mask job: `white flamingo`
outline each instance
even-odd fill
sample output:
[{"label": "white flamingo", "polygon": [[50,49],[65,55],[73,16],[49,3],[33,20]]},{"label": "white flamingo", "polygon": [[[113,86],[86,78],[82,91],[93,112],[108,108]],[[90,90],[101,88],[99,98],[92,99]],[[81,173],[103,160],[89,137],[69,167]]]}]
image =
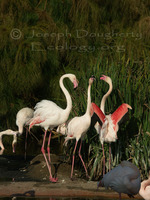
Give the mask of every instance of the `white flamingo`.
[{"label": "white flamingo", "polygon": [[92,103],[93,110],[97,115],[101,121],[102,122],[102,126],[97,122],[95,126],[95,128],[99,134],[100,138],[100,141],[102,145],[103,155],[103,174],[105,174],[105,161],[104,146],[104,142],[108,142],[109,144],[109,171],[111,167],[111,142],[116,142],[117,138],[117,132],[119,128],[118,122],[119,124],[119,122],[128,111],[128,107],[130,109],[132,109],[130,105],[123,103],[113,114],[105,115],[105,111],[104,110],[105,106],[105,102],[107,98],[110,94],[112,90],[112,82],[110,77],[104,75],[99,79],[103,80],[109,84],[109,89],[107,93],[103,96],[101,103],[100,108],[94,103]]},{"label": "white flamingo", "polygon": [[[72,102],[70,94],[64,86],[63,81],[65,78],[69,78],[72,83],[74,84],[74,88],[76,88],[78,86],[78,82],[75,75],[73,74],[64,74],[60,79],[59,83],[62,90],[66,98],[67,102],[67,107],[64,109],[61,108],[54,103],[54,102],[46,100],[42,100],[41,102],[37,103],[35,107],[34,116],[31,120],[29,129],[34,125],[43,127],[45,130],[44,139],[43,137],[43,142],[41,150],[45,159],[49,171],[50,177],[50,181],[53,182],[57,182],[57,178],[53,178],[52,175],[51,170],[50,151],[50,147],[51,131],[53,128],[63,123],[68,119],[70,112],[72,108]],[[48,141],[48,145],[47,147],[49,163],[46,157],[44,148],[45,140],[48,128],[50,128],[50,133]]]},{"label": "white flamingo", "polygon": [[149,176],[147,180],[142,181],[141,186],[139,193],[145,200],[150,200],[150,170],[149,172]]},{"label": "white flamingo", "polygon": [[79,149],[79,156],[81,160],[85,170],[86,174],[87,178],[88,177],[88,173],[85,165],[80,152],[81,151],[82,141],[82,140],[90,126],[91,122],[91,115],[90,111],[91,107],[91,86],[95,78],[92,76],[89,80],[88,92],[87,103],[87,107],[86,112],[83,116],[77,117],[73,117],[75,118],[71,119],[67,126],[65,142],[64,142],[65,144],[68,140],[75,139],[76,139],[76,143],[74,148],[72,161],[71,178],[71,180],[73,175],[74,163],[75,155],[77,144],[80,138],[81,138],[81,143]]},{"label": "white flamingo", "polygon": [[19,110],[16,116],[16,124],[18,127],[18,131],[21,136],[23,132],[23,128],[25,127],[26,128],[26,132],[25,147],[25,160],[26,158],[27,142],[28,129],[27,125],[28,126],[31,119],[32,117],[33,119],[33,116],[34,110],[28,107],[24,107],[26,108],[21,108],[23,109]]},{"label": "white flamingo", "polygon": [[0,132],[0,144],[1,150],[0,151],[0,155],[2,155],[5,148],[4,147],[2,140],[2,136],[5,135],[12,135],[13,137],[12,145],[13,153],[15,152],[15,145],[17,142],[17,137],[18,131],[14,131],[10,129]]}]

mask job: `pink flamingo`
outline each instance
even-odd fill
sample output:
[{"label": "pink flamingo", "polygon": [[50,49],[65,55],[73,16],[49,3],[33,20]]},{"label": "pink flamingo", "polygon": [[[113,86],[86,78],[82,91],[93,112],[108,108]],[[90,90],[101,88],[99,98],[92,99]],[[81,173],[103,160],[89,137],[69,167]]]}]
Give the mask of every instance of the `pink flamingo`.
[{"label": "pink flamingo", "polygon": [[26,129],[26,133],[25,148],[25,160],[26,158],[26,154],[27,144],[27,140],[28,130],[27,126],[28,126],[31,119],[32,117],[33,119],[33,116],[34,110],[28,107],[24,107],[26,108],[21,108],[23,109],[19,110],[16,116],[16,124],[18,127],[18,131],[21,136],[23,132],[23,129],[24,125]]},{"label": "pink flamingo", "polygon": [[150,170],[149,172],[149,176],[147,180],[145,180],[141,183],[141,187],[139,193],[145,200],[150,200]]},{"label": "pink flamingo", "polygon": [[[74,84],[74,88],[76,88],[78,86],[78,82],[75,75],[73,74],[64,74],[60,79],[59,83],[62,90],[65,96],[67,101],[67,105],[66,109],[63,109],[56,105],[54,102],[46,100],[42,100],[41,102],[37,103],[35,107],[34,116],[31,120],[29,129],[34,125],[43,127],[45,130],[45,132],[42,146],[41,150],[45,159],[49,171],[50,177],[50,181],[53,182],[57,182],[58,179],[52,177],[51,168],[50,153],[50,149],[51,131],[52,129],[63,123],[68,119],[70,112],[72,108],[72,102],[70,94],[64,86],[63,81],[65,78],[69,78],[72,83]],[[50,132],[47,148],[49,163],[46,157],[44,148],[46,135],[47,133],[48,128],[50,128]]]},{"label": "pink flamingo", "polygon": [[0,146],[1,148],[0,155],[2,155],[4,150],[5,149],[3,144],[2,141],[2,136],[5,135],[12,135],[13,137],[12,145],[13,151],[14,154],[15,150],[15,145],[17,142],[17,137],[18,131],[14,131],[10,129],[7,129],[7,130],[0,132]]},{"label": "pink flamingo", "polygon": [[[77,144],[80,138],[81,138],[81,141],[79,149],[79,156],[84,167],[86,174],[87,177],[89,177],[88,174],[85,164],[83,160],[80,151],[81,153],[82,140],[90,126],[91,122],[91,95],[90,90],[91,92],[91,86],[93,82],[94,78],[95,79],[93,75],[89,80],[88,92],[87,103],[87,107],[86,111],[84,115],[79,117],[75,117],[69,121],[68,126],[67,124],[66,135],[67,135],[65,139],[65,144],[68,140],[75,139],[76,139],[76,143],[74,148],[72,160],[71,178],[71,180],[73,175],[74,163],[75,155]],[[65,126],[63,126],[63,131],[65,128]]]},{"label": "pink flamingo", "polygon": [[116,142],[117,138],[117,133],[119,129],[119,125],[118,124],[119,122],[128,111],[128,107],[130,109],[132,109],[130,105],[123,103],[113,114],[105,115],[104,108],[105,103],[106,99],[110,94],[112,90],[112,82],[110,78],[110,77],[104,75],[99,79],[103,80],[109,84],[109,89],[102,99],[101,104],[101,109],[94,103],[92,103],[93,111],[94,112],[96,113],[102,123],[102,127],[100,124],[96,124],[96,129],[98,132],[100,136],[100,141],[102,145],[103,155],[103,174],[105,174],[105,160],[104,147],[103,143],[106,142],[110,143],[109,144],[109,171],[111,167],[111,142]]}]

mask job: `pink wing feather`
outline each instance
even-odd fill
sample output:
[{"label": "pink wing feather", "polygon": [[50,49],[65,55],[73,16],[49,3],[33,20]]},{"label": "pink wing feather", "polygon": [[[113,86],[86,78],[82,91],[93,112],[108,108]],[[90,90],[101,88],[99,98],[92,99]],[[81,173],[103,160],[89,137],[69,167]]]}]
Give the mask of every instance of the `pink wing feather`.
[{"label": "pink wing feather", "polygon": [[39,115],[38,117],[36,117],[32,119],[31,120],[29,128],[29,131],[33,125],[38,124],[39,124],[45,121],[46,120],[41,120]]},{"label": "pink wing feather", "polygon": [[94,103],[92,103],[93,112],[95,112],[101,121],[103,124],[105,120],[105,116],[99,107]]},{"label": "pink wing feather", "polygon": [[116,125],[128,111],[128,108],[131,109],[133,108],[129,105],[125,103],[122,104],[122,105],[118,107],[116,111],[111,115],[111,119],[112,119],[114,125]]}]

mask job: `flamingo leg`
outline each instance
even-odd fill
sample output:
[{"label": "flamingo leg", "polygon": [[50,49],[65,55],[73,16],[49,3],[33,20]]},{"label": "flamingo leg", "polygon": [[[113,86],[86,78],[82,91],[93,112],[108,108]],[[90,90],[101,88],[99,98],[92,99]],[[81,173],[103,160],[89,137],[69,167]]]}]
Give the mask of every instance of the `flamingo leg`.
[{"label": "flamingo leg", "polygon": [[50,132],[48,142],[47,149],[48,155],[49,163],[51,163],[50,154],[50,146],[51,134],[51,130]]},{"label": "flamingo leg", "polygon": [[73,152],[72,163],[71,175],[71,179],[72,179],[74,166],[74,162],[76,149],[78,141],[76,141],[75,147]]},{"label": "flamingo leg", "polygon": [[48,161],[46,157],[45,151],[44,148],[46,138],[47,130],[45,130],[44,139],[43,137],[43,142],[41,150],[43,155],[46,162],[47,167],[50,175],[50,181],[53,182],[57,182],[57,179],[53,178],[52,175],[51,170],[51,166]]},{"label": "flamingo leg", "polygon": [[81,141],[79,149],[79,153],[78,151],[79,155],[79,156],[81,160],[85,170],[87,178],[89,178],[89,177],[85,164],[83,160],[80,152],[81,152],[82,143],[82,139]]},{"label": "flamingo leg", "polygon": [[109,143],[109,172],[111,169],[111,143]]},{"label": "flamingo leg", "polygon": [[104,149],[104,145],[102,144],[103,157],[103,176],[105,173],[105,156]]},{"label": "flamingo leg", "polygon": [[26,132],[25,145],[25,155],[24,156],[26,161],[26,157],[27,153],[26,154],[27,148],[27,142],[28,132],[28,128],[26,126]]}]

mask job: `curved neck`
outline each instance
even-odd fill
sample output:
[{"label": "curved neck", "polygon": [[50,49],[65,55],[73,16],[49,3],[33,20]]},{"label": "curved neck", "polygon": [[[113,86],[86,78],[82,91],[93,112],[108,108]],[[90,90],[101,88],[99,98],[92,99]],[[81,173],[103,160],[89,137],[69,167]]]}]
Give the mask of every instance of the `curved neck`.
[{"label": "curved neck", "polygon": [[69,114],[72,108],[72,102],[71,97],[68,91],[64,86],[63,82],[64,78],[68,78],[68,75],[63,75],[60,79],[59,83],[62,90],[66,98],[67,104],[67,108],[66,106],[65,112],[69,112],[67,113]]},{"label": "curved neck", "polygon": [[101,111],[105,114],[105,102],[107,98],[110,94],[112,91],[113,85],[112,87],[112,82],[109,83],[109,88],[108,92],[104,95],[101,101],[100,107]]},{"label": "curved neck", "polygon": [[91,85],[89,83],[88,90],[88,94],[87,101],[87,105],[86,114],[90,115],[91,101]]},{"label": "curved neck", "polygon": [[2,141],[2,134],[0,137],[0,148],[3,149],[4,149],[4,147]]}]

